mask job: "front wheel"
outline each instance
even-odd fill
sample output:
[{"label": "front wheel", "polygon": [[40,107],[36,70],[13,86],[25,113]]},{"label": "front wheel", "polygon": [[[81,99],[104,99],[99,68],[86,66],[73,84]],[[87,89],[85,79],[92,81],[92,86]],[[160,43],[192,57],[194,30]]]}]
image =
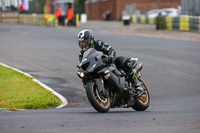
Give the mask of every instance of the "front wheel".
[{"label": "front wheel", "polygon": [[89,101],[95,110],[96,110],[101,113],[105,113],[109,111],[111,104],[109,96],[108,98],[103,97],[101,94],[100,94],[96,85],[95,82],[90,82],[86,84],[86,93]]},{"label": "front wheel", "polygon": [[144,83],[141,79],[139,79],[142,84],[141,85],[141,86],[144,90],[144,95],[143,93],[140,97],[136,98],[135,99],[135,103],[132,107],[134,110],[139,111],[145,111],[149,106],[150,102],[150,98],[148,90]]}]

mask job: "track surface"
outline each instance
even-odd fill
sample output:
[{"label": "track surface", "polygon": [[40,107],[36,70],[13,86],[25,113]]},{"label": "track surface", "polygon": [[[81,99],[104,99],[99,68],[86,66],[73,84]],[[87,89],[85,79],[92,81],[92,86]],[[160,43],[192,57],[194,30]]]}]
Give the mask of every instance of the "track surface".
[{"label": "track surface", "polygon": [[[42,82],[46,84],[67,98],[69,105],[62,109],[36,110],[8,111],[0,110],[0,133],[16,133],[55,132],[79,132],[83,133],[104,132],[127,132],[172,133],[199,133],[200,129],[200,70],[200,42],[188,40],[155,38],[150,35],[141,36],[137,34],[120,34],[112,31],[117,28],[123,28],[122,24],[117,22],[110,23],[100,22],[90,22],[77,28],[73,27],[63,28],[62,27],[56,28],[26,26],[10,24],[0,24],[0,62],[4,63],[28,73]],[[130,109],[111,109],[109,113],[103,114],[97,113],[88,103],[81,81],[76,75],[76,66],[78,63],[78,56],[79,50],[76,39],[77,32],[85,28],[90,28],[94,30],[95,39],[101,39],[110,44],[117,52],[117,54],[129,57],[139,57],[139,59],[144,65],[142,72],[142,78],[146,84],[149,90],[151,98],[151,104],[147,111],[143,112],[137,112]]]}]

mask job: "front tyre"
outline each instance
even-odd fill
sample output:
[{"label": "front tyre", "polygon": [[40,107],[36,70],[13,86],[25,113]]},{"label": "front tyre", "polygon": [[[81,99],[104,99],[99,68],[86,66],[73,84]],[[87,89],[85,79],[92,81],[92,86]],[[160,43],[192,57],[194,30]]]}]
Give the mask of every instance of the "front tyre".
[{"label": "front tyre", "polygon": [[90,103],[93,107],[96,110],[101,113],[105,113],[109,111],[111,104],[109,96],[108,98],[106,98],[102,96],[101,95],[98,90],[97,86],[96,86],[95,82],[90,82],[86,84],[86,92],[88,99]]},{"label": "front tyre", "polygon": [[145,111],[149,106],[150,102],[150,98],[148,90],[144,83],[141,79],[140,80],[139,78],[140,82],[142,82],[141,86],[144,90],[144,95],[143,93],[140,97],[136,98],[135,99],[135,103],[132,107],[134,110],[139,111]]}]

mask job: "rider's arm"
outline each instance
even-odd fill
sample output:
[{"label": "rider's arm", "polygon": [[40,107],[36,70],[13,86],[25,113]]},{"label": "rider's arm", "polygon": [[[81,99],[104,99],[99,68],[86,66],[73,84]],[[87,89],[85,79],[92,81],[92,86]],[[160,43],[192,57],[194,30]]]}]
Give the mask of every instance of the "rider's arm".
[{"label": "rider's arm", "polygon": [[104,57],[105,55],[108,59],[112,60],[116,57],[116,53],[114,49],[109,45],[103,42],[104,41],[97,40],[96,42],[96,46],[98,50],[103,52],[104,53]]}]

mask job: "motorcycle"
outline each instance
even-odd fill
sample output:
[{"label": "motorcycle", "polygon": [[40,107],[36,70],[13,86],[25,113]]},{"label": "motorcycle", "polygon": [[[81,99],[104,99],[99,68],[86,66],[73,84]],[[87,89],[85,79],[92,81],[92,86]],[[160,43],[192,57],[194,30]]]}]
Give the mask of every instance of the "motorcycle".
[{"label": "motorcycle", "polygon": [[[88,50],[84,52],[83,58],[81,62],[77,67],[77,75],[82,79],[83,85],[86,90],[86,94],[88,99],[90,103],[97,112],[103,113],[107,112],[112,108],[120,107],[121,108],[125,108],[132,107],[134,110],[139,111],[145,111],[149,106],[150,102],[150,98],[148,90],[144,83],[141,79],[141,75],[140,72],[142,68],[142,63],[138,62],[138,58],[130,58],[128,65],[131,66],[135,73],[135,77],[139,82],[139,87],[142,87],[141,91],[137,89],[136,90],[136,85],[133,81],[129,81],[127,76],[125,72],[121,69],[117,69],[117,67],[113,64],[115,63],[108,63],[106,62],[102,52],[98,51],[93,48],[89,48]],[[105,95],[105,91],[106,93],[108,95]]]}]

